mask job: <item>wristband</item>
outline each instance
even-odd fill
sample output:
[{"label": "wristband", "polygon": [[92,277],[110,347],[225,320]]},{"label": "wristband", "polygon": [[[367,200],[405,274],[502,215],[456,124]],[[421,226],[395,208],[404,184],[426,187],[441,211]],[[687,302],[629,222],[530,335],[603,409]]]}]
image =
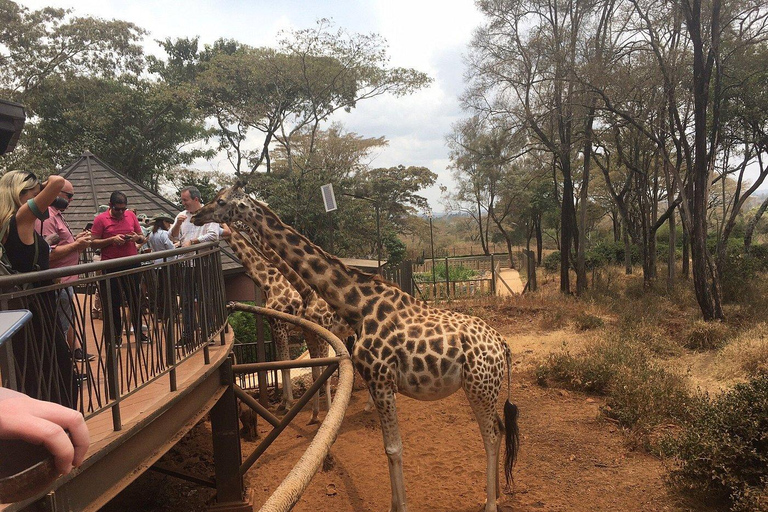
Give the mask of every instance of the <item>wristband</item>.
[{"label": "wristband", "polygon": [[47,208],[46,208],[45,212],[41,212],[39,208],[34,199],[30,199],[27,201],[27,205],[35,217],[40,220],[45,220],[49,218],[49,212]]}]

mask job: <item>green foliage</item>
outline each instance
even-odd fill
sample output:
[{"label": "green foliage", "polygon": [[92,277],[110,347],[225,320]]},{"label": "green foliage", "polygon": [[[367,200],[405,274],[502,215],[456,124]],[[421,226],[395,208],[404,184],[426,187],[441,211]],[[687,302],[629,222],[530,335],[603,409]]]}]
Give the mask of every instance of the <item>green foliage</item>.
[{"label": "green foliage", "polygon": [[[476,270],[460,265],[451,265],[449,264],[447,268],[448,278],[451,282],[471,280],[476,278],[478,274]],[[435,268],[435,279],[438,281],[446,281],[446,264],[444,263],[436,263]],[[433,278],[432,272],[414,273],[414,279],[418,282],[431,282]]]},{"label": "green foliage", "polygon": [[[587,250],[585,256],[587,268],[597,268],[609,264],[624,264],[625,252],[625,246],[623,242],[604,241],[599,242],[593,247]],[[630,244],[630,258],[632,263],[636,264],[640,262],[640,253],[639,249],[636,245]]]},{"label": "green foliage", "polygon": [[[257,332],[256,315],[248,312],[238,311],[230,315],[228,320],[233,329],[236,343],[255,343],[257,340]],[[265,341],[271,340],[271,332],[268,323],[264,319],[264,325]],[[254,305],[252,301],[245,304]]]},{"label": "green foliage", "polygon": [[669,437],[664,444],[666,454],[675,457],[676,465],[671,472],[671,481],[683,488],[698,492],[710,499],[727,501],[733,511],[745,511],[768,510],[768,421],[768,376],[764,375],[711,399],[707,395],[699,396],[697,401],[691,407],[690,419],[684,423],[682,432],[676,437]]},{"label": "green foliage", "polygon": [[[751,296],[744,291],[749,289],[751,284],[757,277],[758,273],[768,267],[768,250],[761,246],[754,245],[749,253],[745,252],[743,240],[738,238],[729,238],[721,264],[720,273],[721,286],[723,295],[723,300],[727,302],[741,302],[751,300]],[[708,245],[712,251],[716,251],[716,243],[715,239],[709,239]]]},{"label": "green foliage", "polygon": [[543,258],[543,265],[546,271],[552,273],[557,273],[560,269],[560,262],[561,256],[560,251],[554,251]]},{"label": "green foliage", "polygon": [[165,84],[139,79],[130,81],[87,77],[71,77],[66,80],[52,77],[28,96],[28,104],[37,116],[28,126],[24,152],[37,158],[36,166],[51,170],[66,166],[88,149],[129,177],[156,191],[165,172],[176,166],[188,164],[198,158],[212,156],[212,152],[194,148],[186,150],[182,148],[205,138],[207,133],[202,119],[184,95]]}]

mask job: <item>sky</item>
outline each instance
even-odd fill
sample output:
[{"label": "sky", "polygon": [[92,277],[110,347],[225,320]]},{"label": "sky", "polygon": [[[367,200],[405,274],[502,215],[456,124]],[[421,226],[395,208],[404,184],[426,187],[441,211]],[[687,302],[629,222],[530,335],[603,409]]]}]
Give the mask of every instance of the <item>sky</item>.
[{"label": "sky", "polygon": [[[337,27],[356,33],[377,33],[387,39],[391,66],[412,68],[426,73],[434,80],[431,86],[409,96],[398,98],[386,95],[363,101],[350,113],[337,113],[331,121],[341,122],[345,129],[365,137],[385,137],[390,144],[375,154],[370,164],[373,168],[399,165],[427,167],[438,175],[435,185],[419,193],[427,197],[433,212],[442,212],[439,188],[442,184],[452,190],[453,186],[445,138],[453,125],[463,117],[458,98],[464,88],[463,76],[465,68],[463,59],[473,32],[483,21],[472,0],[270,0],[184,0],[16,0],[20,4],[34,10],[47,6],[70,8],[75,14],[130,21],[150,32],[145,40],[147,53],[162,55],[154,40],[198,36],[204,45],[224,36],[254,46],[275,46],[280,30],[311,28],[319,18],[331,18]],[[199,163],[195,166],[204,170],[228,170],[229,164],[222,158]]]}]

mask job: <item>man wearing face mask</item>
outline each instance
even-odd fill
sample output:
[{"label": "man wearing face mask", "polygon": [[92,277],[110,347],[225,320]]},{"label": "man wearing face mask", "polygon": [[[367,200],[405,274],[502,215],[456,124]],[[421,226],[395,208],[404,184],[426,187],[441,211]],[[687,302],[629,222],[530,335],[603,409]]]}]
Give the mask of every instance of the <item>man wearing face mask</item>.
[{"label": "man wearing face mask", "polygon": [[[41,225],[39,231],[43,237],[50,241],[51,250],[50,255],[50,268],[59,268],[73,266],[78,264],[80,254],[91,245],[91,233],[86,230],[74,236],[63,215],[74,195],[73,185],[66,179],[64,185],[58,196],[49,207],[49,218],[44,221],[39,221]],[[78,360],[93,360],[94,356],[86,353],[74,338],[72,301],[74,296],[73,286],[69,286],[58,291],[57,300],[57,317],[59,324],[66,335],[68,343],[73,352],[73,359]],[[77,280],[77,274],[61,278],[61,282],[65,283]]]}]

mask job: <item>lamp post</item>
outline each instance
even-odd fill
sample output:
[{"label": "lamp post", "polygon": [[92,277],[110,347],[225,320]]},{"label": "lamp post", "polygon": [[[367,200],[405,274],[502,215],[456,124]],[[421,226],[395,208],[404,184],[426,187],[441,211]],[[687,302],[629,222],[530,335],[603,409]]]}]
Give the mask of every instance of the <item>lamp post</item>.
[{"label": "lamp post", "polygon": [[371,198],[370,197],[347,193],[342,193],[341,195],[363,200],[371,202],[374,206],[376,218],[377,244],[377,273],[380,273],[381,263],[381,255],[382,249],[380,227],[380,210],[378,202]]},{"label": "lamp post", "polygon": [[433,299],[435,300],[437,299],[436,294],[436,279],[435,256],[434,252],[433,231],[433,226],[432,215],[431,210],[429,214],[430,237],[431,255],[432,265],[433,287]]}]

